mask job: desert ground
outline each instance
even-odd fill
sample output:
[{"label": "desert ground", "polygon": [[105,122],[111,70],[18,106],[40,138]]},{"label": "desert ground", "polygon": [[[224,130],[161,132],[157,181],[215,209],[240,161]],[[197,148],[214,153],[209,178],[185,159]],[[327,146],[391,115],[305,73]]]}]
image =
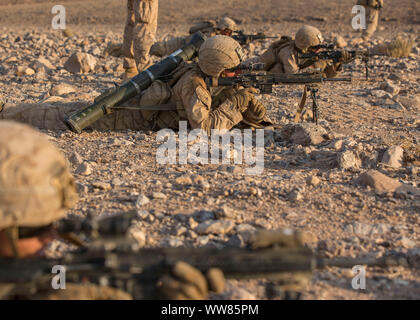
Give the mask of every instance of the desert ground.
[{"label": "desert ground", "polygon": [[[78,186],[80,200],[70,214],[85,215],[89,212],[104,216],[137,209],[138,219],[131,230],[143,247],[237,247],[246,246],[253,232],[259,229],[291,228],[305,233],[305,244],[321,257],[380,257],[389,252],[402,252],[409,257],[410,267],[367,268],[366,290],[353,290],[351,284],[353,276],[350,269],[330,268],[314,272],[310,282],[303,292],[303,299],[420,299],[420,63],[420,1],[403,0],[396,2],[386,1],[380,17],[379,28],[366,48],[399,36],[413,40],[413,50],[406,58],[373,57],[370,61],[370,80],[364,80],[364,63],[358,60],[344,66],[342,77],[353,77],[353,83],[326,83],[319,90],[320,119],[317,131],[307,123],[299,128],[316,131],[305,142],[284,131],[292,125],[302,91],[301,87],[277,86],[272,94],[258,97],[266,105],[274,125],[265,129],[265,168],[261,175],[246,175],[246,165],[223,164],[195,165],[160,165],[155,154],[161,144],[153,131],[102,131],[86,130],[81,134],[60,130],[43,130],[68,158]],[[109,43],[121,43],[126,11],[125,1],[113,0],[60,1],[66,7],[68,35],[51,28],[53,0],[0,0],[0,96],[10,104],[24,103],[63,104],[76,101],[88,103],[115,82],[121,83],[122,58],[103,55]],[[261,32],[271,36],[294,35],[302,24],[317,26],[328,41],[340,34],[352,50],[351,40],[358,36],[351,26],[353,0],[329,1],[323,0],[267,1],[229,0],[160,0],[157,41],[185,34],[193,23],[226,15],[232,17],[245,32]],[[213,299],[267,299],[265,279],[255,280],[228,280],[225,292]],[[70,73],[64,67],[65,61],[75,52],[89,53],[97,64],[90,73]],[[267,40],[248,48],[251,56],[261,54],[271,42]],[[70,248],[63,242],[55,241],[49,251],[60,254]]]}]

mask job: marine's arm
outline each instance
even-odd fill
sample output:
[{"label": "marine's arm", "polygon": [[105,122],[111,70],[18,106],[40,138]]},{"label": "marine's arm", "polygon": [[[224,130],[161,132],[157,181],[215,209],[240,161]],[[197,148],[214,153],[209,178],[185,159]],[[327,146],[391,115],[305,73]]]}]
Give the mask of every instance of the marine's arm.
[{"label": "marine's arm", "polygon": [[206,87],[204,81],[201,77],[196,76],[194,77],[184,79],[184,83],[182,85],[182,103],[184,106],[190,124],[192,128],[201,128],[210,135],[212,129],[217,129],[221,130],[225,129],[229,130],[243,120],[242,111],[247,110],[240,110],[232,100],[227,100],[216,108],[212,109],[212,98],[210,93]]}]

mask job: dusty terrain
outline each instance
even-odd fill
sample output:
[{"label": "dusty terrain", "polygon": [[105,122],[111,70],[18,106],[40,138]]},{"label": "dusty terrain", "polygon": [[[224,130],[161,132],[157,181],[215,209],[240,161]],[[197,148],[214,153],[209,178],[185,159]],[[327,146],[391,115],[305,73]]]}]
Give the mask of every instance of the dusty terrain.
[{"label": "dusty terrain", "polygon": [[[145,246],[245,246],[251,232],[257,228],[275,229],[287,227],[307,233],[306,244],[321,256],[380,256],[386,251],[397,250],[418,257],[420,242],[420,165],[418,156],[420,136],[420,24],[420,3],[415,0],[398,1],[398,7],[387,4],[381,14],[380,27],[369,46],[400,34],[414,39],[414,49],[408,58],[396,59],[382,57],[371,59],[371,79],[364,81],[364,64],[358,60],[344,67],[343,75],[355,77],[353,84],[339,83],[325,84],[320,90],[320,125],[328,132],[328,140],[307,146],[302,146],[289,141],[280,133],[284,125],[291,124],[302,90],[297,87],[277,87],[272,95],[260,96],[276,125],[266,130],[265,167],[263,175],[249,176],[244,171],[245,166],[223,165],[159,165],[156,161],[156,151],[159,146],[155,132],[99,132],[88,130],[79,135],[66,131],[50,131],[46,132],[69,158],[80,192],[80,201],[72,213],[85,215],[90,209],[100,215],[138,209],[139,219],[135,227],[139,241]],[[91,101],[105,89],[121,81],[122,59],[102,56],[108,42],[121,42],[125,15],[125,1],[115,0],[93,1],[60,1],[67,8],[67,26],[75,35],[65,38],[60,31],[51,30],[53,1],[31,0],[0,0],[0,96],[12,103]],[[357,35],[351,29],[351,7],[355,1],[298,0],[294,1],[221,1],[185,0],[160,0],[158,39],[184,34],[191,24],[204,18],[217,18],[226,14],[234,18],[244,30],[249,32],[262,31],[270,35],[294,34],[303,23],[316,25],[329,40],[338,32],[349,42]],[[351,288],[352,273],[346,269],[332,269],[316,272],[304,294],[304,299],[420,299],[420,268],[367,269],[367,289],[358,291]],[[354,180],[371,168],[411,187],[411,192],[386,192],[357,184]],[[224,298],[265,299],[264,280],[256,281],[229,281]],[[91,53],[97,61],[96,71],[86,74],[71,74],[62,67],[69,56],[78,51]],[[233,213],[227,228],[213,234],[200,234],[195,227],[203,221],[218,219],[214,214],[226,205]],[[391,146],[404,147],[405,160],[398,169],[381,163],[384,152]],[[71,85],[74,89],[58,98],[50,96],[50,88],[63,83]],[[36,70],[33,75],[16,75],[18,66],[27,66]],[[343,169],[343,153],[361,159]],[[42,56],[51,63],[52,68],[37,68],[35,63]],[[269,41],[251,49],[256,55],[268,46]],[[58,251],[67,247],[58,241],[53,248]],[[145,195],[150,201],[141,202]]]}]

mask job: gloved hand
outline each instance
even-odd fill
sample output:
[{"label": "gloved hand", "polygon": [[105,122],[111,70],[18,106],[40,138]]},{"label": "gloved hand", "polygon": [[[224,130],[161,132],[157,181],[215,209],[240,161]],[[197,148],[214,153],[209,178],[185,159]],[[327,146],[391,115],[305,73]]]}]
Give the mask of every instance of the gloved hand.
[{"label": "gloved hand", "polygon": [[243,115],[244,119],[248,122],[257,124],[264,120],[264,118],[267,112],[266,107],[259,101],[253,96],[250,103],[248,108]]},{"label": "gloved hand", "polygon": [[224,289],[225,280],[223,273],[220,269],[212,268],[207,271],[206,275],[204,275],[198,270],[184,262],[177,262],[171,271],[171,274],[162,276],[158,283],[158,287],[162,298],[172,300],[200,300],[207,299],[209,290],[220,294]]},{"label": "gloved hand", "polygon": [[[304,291],[308,284],[311,278],[311,272],[295,272],[290,274],[286,273],[282,275],[278,275],[278,280],[267,284],[266,292],[269,299],[294,300],[299,300],[301,297],[302,291]],[[257,232],[252,239],[250,244],[252,249],[262,249],[274,246],[285,248],[298,248],[303,247],[304,240],[303,242],[304,234],[288,229],[277,231],[271,231],[265,230]]]},{"label": "gloved hand", "polygon": [[341,56],[339,60],[340,63],[347,63],[351,62],[354,58],[352,54],[346,50],[342,50],[341,52]]},{"label": "gloved hand", "polygon": [[239,109],[241,113],[245,112],[247,110],[250,103],[254,97],[256,90],[252,88],[246,88],[240,90],[236,92],[236,94],[229,98],[238,109]]}]

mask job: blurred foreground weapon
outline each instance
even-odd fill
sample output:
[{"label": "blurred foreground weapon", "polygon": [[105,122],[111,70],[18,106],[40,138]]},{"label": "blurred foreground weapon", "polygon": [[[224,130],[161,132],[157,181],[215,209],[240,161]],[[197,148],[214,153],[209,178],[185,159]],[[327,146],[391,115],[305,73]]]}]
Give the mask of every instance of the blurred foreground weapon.
[{"label": "blurred foreground weapon", "polygon": [[85,128],[107,114],[113,112],[113,108],[120,106],[134,97],[141,94],[146,89],[150,86],[153,81],[160,78],[168,75],[179,66],[182,62],[191,60],[197,53],[206,37],[201,32],[197,32],[192,37],[190,42],[185,46],[159,62],[153,65],[144,71],[120,85],[105,92],[95,99],[93,104],[79,111],[68,117],[65,121],[70,130],[79,133]]},{"label": "blurred foreground weapon", "polygon": [[222,270],[226,278],[239,279],[251,279],[264,278],[270,280],[276,280],[283,279],[287,273],[308,276],[316,269],[322,269],[328,267],[351,268],[357,265],[384,267],[401,266],[409,266],[409,259],[403,254],[394,253],[378,258],[354,258],[344,257],[329,259],[317,258],[311,250],[303,246],[299,233],[288,230],[274,232],[270,231],[262,231],[256,234],[249,248],[156,248],[142,249],[128,239],[118,244],[112,241],[104,241],[101,247],[101,239],[94,245],[77,252],[68,254],[62,259],[0,259],[0,283],[12,283],[22,290],[29,290],[36,291],[39,284],[47,284],[54,275],[51,271],[53,266],[58,265],[64,266],[66,270],[66,280],[70,282],[79,283],[87,279],[93,283],[100,283],[121,289],[129,293],[136,299],[145,299],[156,297],[156,283],[163,274],[169,272],[177,262],[183,261],[204,272],[212,268],[218,268]]}]

